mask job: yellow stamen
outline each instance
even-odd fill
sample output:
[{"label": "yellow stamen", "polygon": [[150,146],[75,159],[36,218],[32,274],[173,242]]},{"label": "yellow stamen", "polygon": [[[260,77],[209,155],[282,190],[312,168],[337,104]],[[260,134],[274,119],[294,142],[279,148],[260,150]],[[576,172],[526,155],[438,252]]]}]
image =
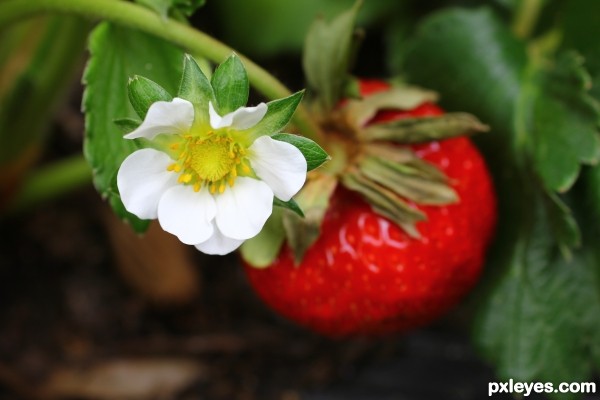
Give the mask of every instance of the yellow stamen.
[{"label": "yellow stamen", "polygon": [[183,183],[189,183],[191,181],[192,177],[192,175],[188,173],[181,175]]},{"label": "yellow stamen", "polygon": [[189,147],[189,159],[187,162],[192,170],[202,179],[210,181],[217,181],[223,178],[230,171],[234,164],[234,162],[230,157],[229,144],[231,139],[224,139],[217,138],[204,140],[199,146],[194,144]]},{"label": "yellow stamen", "polygon": [[199,192],[205,184],[211,194],[223,194],[228,186],[233,187],[237,176],[241,174],[252,174],[252,169],[248,161],[244,156],[246,152],[242,145],[238,143],[223,129],[216,132],[211,131],[203,135],[184,135],[179,137],[185,139],[180,142],[169,145],[170,149],[177,150],[176,156],[178,161],[168,165],[167,170],[179,173],[178,182],[192,187],[195,192]]}]

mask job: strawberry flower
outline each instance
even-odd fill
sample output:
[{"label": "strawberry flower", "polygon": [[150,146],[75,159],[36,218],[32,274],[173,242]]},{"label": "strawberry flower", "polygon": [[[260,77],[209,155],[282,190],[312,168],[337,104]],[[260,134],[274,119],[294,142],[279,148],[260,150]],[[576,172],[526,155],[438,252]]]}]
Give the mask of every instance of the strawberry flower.
[{"label": "strawberry flower", "polygon": [[[267,104],[261,103],[254,107],[241,107],[221,117],[210,101],[207,109],[199,111],[189,100],[175,98],[171,101],[157,101],[150,106],[144,119],[137,129],[126,135],[126,139],[147,139],[154,148],[145,148],[134,152],[123,161],[117,175],[117,184],[125,209],[142,219],[157,219],[164,230],[177,236],[183,243],[195,246],[198,250],[210,254],[226,254],[236,249],[246,240],[258,234],[271,214],[274,197],[287,202],[304,186],[307,170],[307,162],[301,151],[290,143],[273,139],[269,135],[276,132],[259,132],[252,130],[265,116],[268,110]],[[196,123],[198,111],[207,116],[208,123]]]}]

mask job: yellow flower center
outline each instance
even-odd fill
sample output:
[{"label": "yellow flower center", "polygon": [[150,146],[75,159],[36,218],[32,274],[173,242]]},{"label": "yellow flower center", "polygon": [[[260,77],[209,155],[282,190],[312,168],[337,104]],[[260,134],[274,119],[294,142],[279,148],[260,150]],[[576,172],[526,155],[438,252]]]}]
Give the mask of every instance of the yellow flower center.
[{"label": "yellow flower center", "polygon": [[180,141],[170,146],[176,152],[178,161],[170,165],[167,169],[179,174],[178,182],[185,184],[193,185],[195,191],[199,191],[203,185],[207,185],[211,193],[223,193],[227,185],[233,186],[238,175],[248,175],[251,171],[246,157],[246,149],[226,134],[219,134],[209,133],[208,137],[199,137],[188,135],[181,137]]},{"label": "yellow flower center", "polygon": [[199,178],[213,182],[221,179],[230,172],[235,165],[236,155],[232,150],[232,143],[230,139],[222,139],[218,138],[213,140],[209,139],[198,143],[191,143],[189,146],[189,161],[187,165],[196,172]]}]

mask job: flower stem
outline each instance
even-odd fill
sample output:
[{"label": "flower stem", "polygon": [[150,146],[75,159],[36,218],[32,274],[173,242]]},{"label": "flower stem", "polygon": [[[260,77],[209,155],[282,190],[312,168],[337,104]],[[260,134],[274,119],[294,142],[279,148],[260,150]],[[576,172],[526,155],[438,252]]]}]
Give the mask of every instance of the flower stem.
[{"label": "flower stem", "polygon": [[[119,0],[2,0],[0,4],[0,28],[16,21],[37,15],[50,12],[72,14],[95,19],[106,20],[155,35],[183,48],[191,53],[201,55],[218,64],[232,53],[233,49],[208,35],[194,28],[173,20],[163,18],[150,10],[135,4]],[[253,86],[267,98],[273,99],[290,96],[290,90],[265,70],[244,56],[239,55],[245,65],[250,80]],[[293,120],[303,135],[317,141],[320,139],[319,129],[302,106],[297,111]]]}]

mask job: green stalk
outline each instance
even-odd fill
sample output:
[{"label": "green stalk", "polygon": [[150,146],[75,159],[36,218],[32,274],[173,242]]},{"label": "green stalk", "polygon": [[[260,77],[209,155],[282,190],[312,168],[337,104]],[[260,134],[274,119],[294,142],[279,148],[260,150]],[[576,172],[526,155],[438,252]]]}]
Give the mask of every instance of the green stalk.
[{"label": "green stalk", "polygon": [[31,207],[44,201],[52,199],[59,196],[64,193],[91,183],[92,173],[90,166],[82,156],[78,155],[48,165],[30,174],[16,196],[11,202],[8,208],[8,212],[17,212]]},{"label": "green stalk", "polygon": [[513,33],[518,37],[524,39],[529,38],[532,32],[535,27],[541,11],[546,0],[520,0],[518,8],[517,8],[512,26]]},{"label": "green stalk", "polygon": [[[0,4],[0,27],[27,18],[46,13],[57,13],[72,14],[95,19],[105,20],[142,31],[164,39],[185,49],[191,53],[201,55],[216,63],[220,63],[233,52],[233,49],[208,35],[189,26],[173,20],[163,18],[154,12],[141,6],[132,3],[119,0],[2,0]],[[246,57],[239,55],[245,65],[252,85],[267,98],[274,99],[288,96],[292,93],[278,80],[266,71]],[[302,106],[294,115],[294,122],[298,127],[303,135],[319,142],[319,130]]]}]

